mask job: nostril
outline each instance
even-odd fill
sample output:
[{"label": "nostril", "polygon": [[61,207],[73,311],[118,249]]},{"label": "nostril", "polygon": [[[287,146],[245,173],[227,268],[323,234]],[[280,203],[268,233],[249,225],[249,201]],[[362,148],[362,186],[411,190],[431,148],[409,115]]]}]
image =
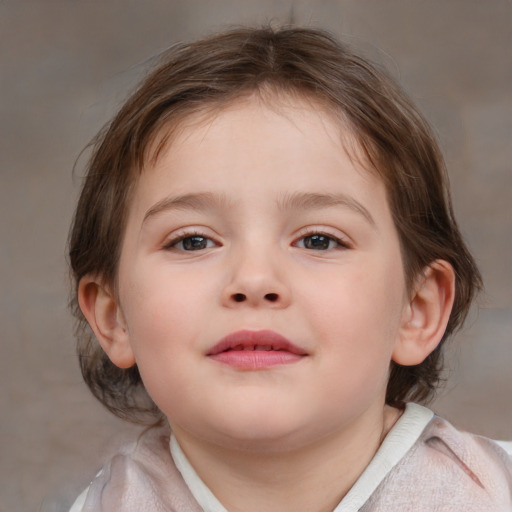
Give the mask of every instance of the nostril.
[{"label": "nostril", "polygon": [[235,301],[236,302],[243,302],[246,298],[247,297],[243,294],[241,293],[238,293],[234,294],[233,298]]},{"label": "nostril", "polygon": [[271,302],[274,302],[278,300],[278,295],[275,293],[269,293],[265,295],[265,299]]}]

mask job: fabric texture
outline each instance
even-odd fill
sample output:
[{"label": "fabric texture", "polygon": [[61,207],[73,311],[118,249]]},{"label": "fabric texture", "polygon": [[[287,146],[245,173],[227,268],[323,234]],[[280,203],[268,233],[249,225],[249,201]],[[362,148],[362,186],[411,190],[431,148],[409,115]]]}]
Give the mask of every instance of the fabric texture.
[{"label": "fabric texture", "polygon": [[[485,438],[458,431],[448,422],[420,406],[408,404],[407,410],[390,432],[372,461],[353,487],[333,512],[491,512],[512,512],[512,458],[495,443]],[[84,495],[72,507],[71,512],[215,512],[199,497],[200,505],[174,462],[169,446],[171,433],[165,429],[151,429],[111,459],[93,481]],[[177,461],[180,470],[188,464],[187,482],[197,491],[197,485],[191,482],[191,467],[186,460]],[[215,507],[220,505],[214,496]],[[175,445],[173,455],[179,450],[183,454]]]},{"label": "fabric texture", "polygon": [[193,497],[175,465],[171,456],[169,446],[169,431],[165,429],[150,429],[140,436],[138,440],[124,447],[120,453],[111,458],[92,482],[88,489],[81,512],[201,512],[201,508]]},{"label": "fabric texture", "polygon": [[412,512],[512,512],[512,460],[508,454],[494,442],[485,438],[458,431],[448,422],[438,417],[434,417],[412,448],[380,484],[374,493],[360,509],[360,512],[386,512],[391,511]]}]

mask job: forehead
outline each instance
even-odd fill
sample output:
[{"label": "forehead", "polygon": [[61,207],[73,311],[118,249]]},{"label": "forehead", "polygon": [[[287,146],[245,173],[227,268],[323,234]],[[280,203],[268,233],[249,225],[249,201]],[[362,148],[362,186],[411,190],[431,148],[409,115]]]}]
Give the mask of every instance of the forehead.
[{"label": "forehead", "polygon": [[[155,140],[135,188],[134,206],[149,199],[148,195],[172,192],[177,195],[197,191],[224,191],[235,197],[237,180],[247,181],[250,177],[253,191],[270,189],[279,176],[283,194],[289,189],[318,189],[323,192],[349,172],[357,175],[358,180],[370,188],[382,186],[374,171],[368,164],[353,132],[342,115],[318,101],[296,95],[254,93],[222,105],[216,104],[184,117],[167,129],[162,129]],[[339,169],[340,173],[324,173],[321,169]]]},{"label": "forehead", "polygon": [[255,117],[266,121],[267,136],[268,140],[274,135],[273,140],[282,147],[283,153],[291,148],[283,143],[292,141],[290,130],[282,130],[283,126],[295,127],[295,139],[301,146],[297,154],[318,146],[318,141],[323,147],[328,140],[331,147],[345,152],[359,170],[377,175],[360,144],[356,132],[347,118],[339,108],[329,104],[319,98],[297,92],[287,92],[271,89],[258,89],[258,90],[224,102],[206,103],[200,110],[190,113],[185,111],[158,130],[146,152],[142,172],[149,172],[158,166],[160,158],[169,158],[169,153],[176,154],[207,147],[207,139],[215,136],[236,143],[245,143],[254,139],[254,150],[258,149],[256,140],[258,136],[250,122],[245,124],[243,133],[238,130],[243,121]]},{"label": "forehead", "polygon": [[341,144],[351,158],[355,158],[360,166],[373,173],[378,172],[370,163],[360,143],[358,131],[340,106],[310,92],[299,90],[285,90],[270,84],[238,93],[231,98],[207,100],[198,107],[197,103],[192,106],[186,103],[174,110],[169,119],[162,126],[158,126],[142,154],[142,169],[154,167],[163,153],[175,148],[177,144],[182,144],[189,137],[208,130],[213,126],[218,127],[226,117],[241,117],[252,112],[274,114],[274,121],[279,115],[299,127],[303,123],[307,125],[314,121],[325,126],[322,135],[329,135],[336,144]]}]

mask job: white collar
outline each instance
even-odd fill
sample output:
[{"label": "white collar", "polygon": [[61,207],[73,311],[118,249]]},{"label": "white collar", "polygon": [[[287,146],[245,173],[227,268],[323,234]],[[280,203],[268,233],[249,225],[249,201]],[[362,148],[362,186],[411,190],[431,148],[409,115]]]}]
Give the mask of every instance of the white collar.
[{"label": "white collar", "polygon": [[205,512],[228,512],[197,474],[186,457],[178,443],[173,433],[171,431],[170,442],[170,449],[172,457],[177,468],[181,474],[194,498]]},{"label": "white collar", "polygon": [[[434,413],[425,407],[412,403],[408,403],[404,412],[385,438],[373,459],[350,490],[338,505],[333,512],[357,512],[364,504],[392,469],[405,455],[414,444],[432,418]],[[186,457],[173,434],[171,432],[170,448],[175,464],[196,500],[205,512],[228,512],[204,483],[197,474]]]},{"label": "white collar", "polygon": [[367,467],[333,512],[357,512],[365,503],[388,474],[414,445],[434,415],[432,411],[420,405],[413,403],[407,403],[405,411],[388,433],[377,452]]}]

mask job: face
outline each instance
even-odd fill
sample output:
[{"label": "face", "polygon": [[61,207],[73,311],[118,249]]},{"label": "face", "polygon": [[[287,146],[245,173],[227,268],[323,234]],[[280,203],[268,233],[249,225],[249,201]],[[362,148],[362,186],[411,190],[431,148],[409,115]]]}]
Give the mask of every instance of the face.
[{"label": "face", "polygon": [[190,119],[153,166],[143,171],[130,209],[119,269],[119,314],[146,388],[176,432],[224,445],[289,447],[309,443],[382,415],[390,361],[399,336],[406,296],[399,242],[381,181],[347,154],[343,145],[351,135],[318,106],[288,98],[271,107],[254,98],[236,102],[213,117]]}]

